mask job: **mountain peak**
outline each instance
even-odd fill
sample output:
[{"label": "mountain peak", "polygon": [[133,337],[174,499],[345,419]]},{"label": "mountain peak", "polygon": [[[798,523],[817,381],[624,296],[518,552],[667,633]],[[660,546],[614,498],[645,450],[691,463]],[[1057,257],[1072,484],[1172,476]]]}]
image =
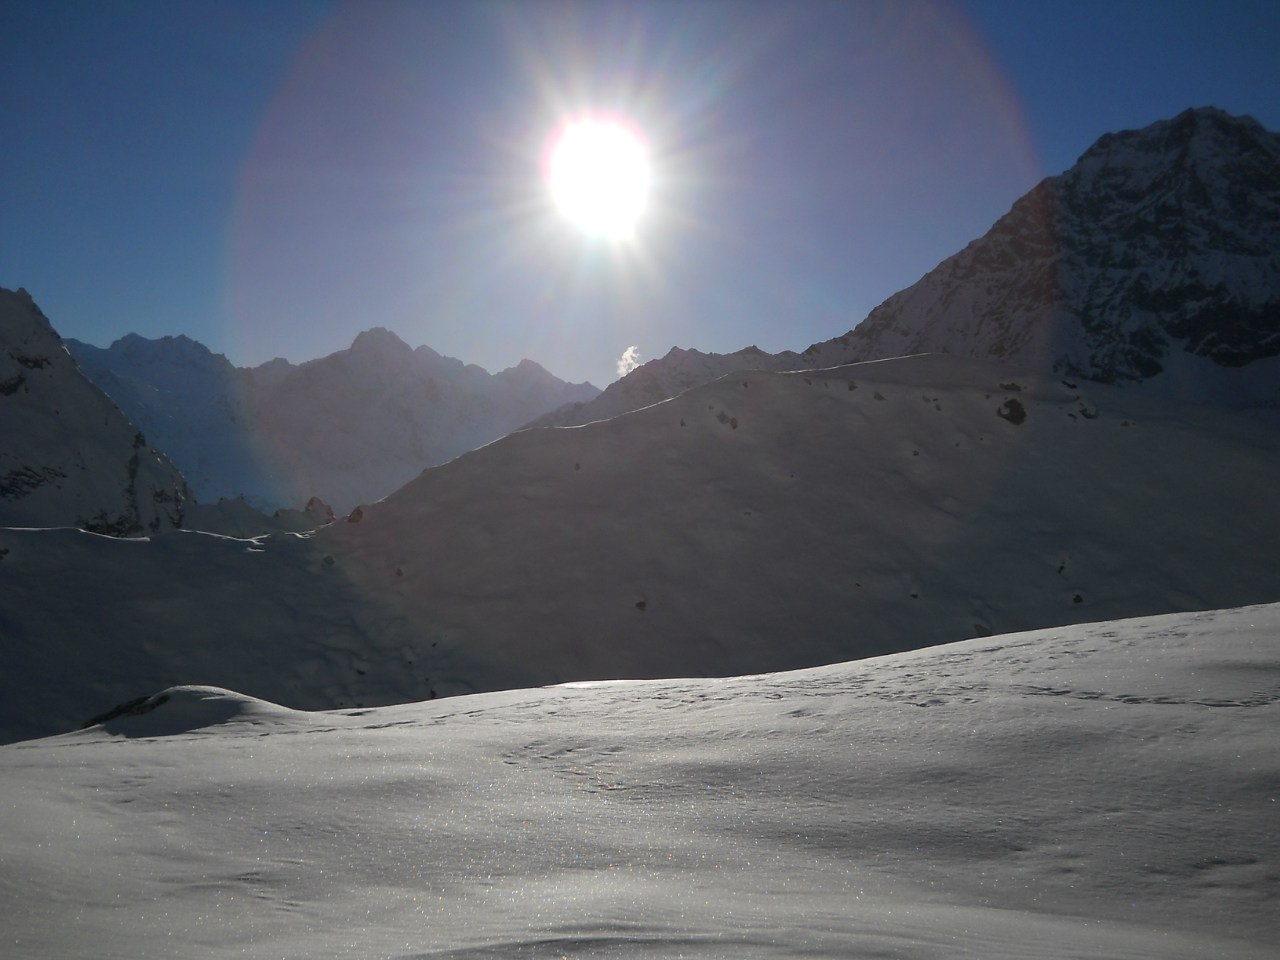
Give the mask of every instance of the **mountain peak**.
[{"label": "mountain peak", "polygon": [[126,358],[136,364],[169,363],[207,363],[222,355],[216,355],[201,343],[181,334],[174,336],[167,335],[159,338],[149,338],[131,332],[115,340],[107,350],[112,353]]},{"label": "mountain peak", "polygon": [[1270,133],[1255,119],[1247,115],[1235,116],[1215,107],[1200,107],[1186,110],[1172,118],[1158,121],[1140,129],[1106,133],[1082,154],[1077,164],[1066,175],[1082,172],[1089,173],[1101,167],[1125,166],[1142,168],[1142,158],[1159,165],[1186,163],[1219,163],[1247,157],[1251,154],[1275,156],[1280,150],[1280,138]]},{"label": "mountain peak", "polygon": [[523,358],[515,365],[500,372],[497,376],[518,376],[524,379],[557,379],[539,364],[529,358]]},{"label": "mountain peak", "polygon": [[412,352],[410,347],[395,333],[381,326],[377,326],[359,333],[354,340],[350,349],[354,352],[373,352],[387,354],[396,354]]},{"label": "mountain peak", "polygon": [[1025,196],[982,237],[879,306],[847,336],[819,345],[807,363],[825,365],[927,352],[941,352],[1013,363],[1068,376],[1107,382],[1142,381],[1177,368],[1190,386],[1198,378],[1183,357],[1215,367],[1237,367],[1280,354],[1280,277],[1274,254],[1280,247],[1280,139],[1253,120],[1203,106],[1142,128],[1102,136],[1065,174],[1047,179]]},{"label": "mountain peak", "polygon": [[[383,326],[356,335],[351,347],[298,365],[279,358],[253,368],[238,368],[183,335],[153,340],[130,333],[107,350],[67,340],[67,350],[85,375],[101,384],[151,441],[174,456],[205,503],[244,496],[253,507],[269,510],[293,505],[319,493],[345,513],[359,503],[377,500],[434,464],[445,462],[522,426],[532,416],[596,395],[595,387],[566,384],[529,359],[498,376],[423,346],[414,350]],[[200,523],[217,523],[247,530],[264,518],[237,519],[232,512],[215,507],[203,512]],[[204,363],[183,358],[184,353],[205,357]],[[40,317],[34,308],[20,316]],[[46,340],[57,343],[50,328]]]}]

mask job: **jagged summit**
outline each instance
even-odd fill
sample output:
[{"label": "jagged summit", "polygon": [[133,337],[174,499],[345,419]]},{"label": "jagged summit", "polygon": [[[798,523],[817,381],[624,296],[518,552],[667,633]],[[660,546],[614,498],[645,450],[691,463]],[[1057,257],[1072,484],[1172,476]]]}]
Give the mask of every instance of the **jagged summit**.
[{"label": "jagged summit", "polygon": [[183,360],[206,362],[211,359],[227,363],[225,355],[215,354],[202,344],[183,334],[151,339],[132,332],[115,340],[108,349],[139,363],[160,361],[170,363]]},{"label": "jagged summit", "polygon": [[[128,403],[129,385],[147,384],[165,391],[191,392],[200,384],[199,392],[203,394],[216,393],[223,383],[233,377],[234,367],[224,355],[214,353],[202,344],[184,335],[169,336],[153,339],[130,333],[116,340],[107,348],[101,348],[66,337],[63,342],[86,376],[120,404],[127,416],[144,426],[144,431],[155,434],[157,440],[165,439],[169,431],[145,409]],[[173,410],[153,396],[150,402],[160,416],[173,415]]]},{"label": "jagged summit", "polygon": [[546,369],[536,362],[527,358],[523,358],[514,367],[508,368],[502,372],[517,371],[528,374],[541,375],[547,373]]},{"label": "jagged summit", "polygon": [[1234,117],[1216,108],[1200,108],[1140,129],[1103,136],[1065,174],[1045,180],[1022,199],[981,238],[881,305],[847,336],[812,347],[805,354],[817,365],[935,351],[1014,362],[1062,374],[1107,382],[1139,381],[1159,375],[1186,353],[1224,367],[1238,367],[1280,354],[1280,139],[1249,117]]},{"label": "jagged summit", "polygon": [[[526,387],[535,385],[545,387],[556,385],[564,386],[565,384],[539,364],[531,359],[523,358],[518,364],[500,371],[493,376],[496,380]],[[590,385],[576,385],[588,387]]]},{"label": "jagged summit", "polygon": [[406,342],[393,332],[381,326],[377,326],[359,333],[355,338],[350,349],[353,352],[366,352],[380,354],[405,354],[413,352]]},{"label": "jagged summit", "polygon": [[1076,166],[1082,169],[1099,160],[1131,166],[1130,159],[1121,159],[1126,152],[1175,154],[1182,151],[1188,159],[1193,150],[1208,149],[1208,157],[1216,154],[1221,159],[1247,159],[1261,145],[1265,150],[1268,140],[1275,147],[1280,136],[1269,132],[1253,117],[1246,115],[1234,116],[1219,108],[1208,106],[1188,109],[1172,118],[1159,121],[1139,129],[1105,133],[1079,157]]}]

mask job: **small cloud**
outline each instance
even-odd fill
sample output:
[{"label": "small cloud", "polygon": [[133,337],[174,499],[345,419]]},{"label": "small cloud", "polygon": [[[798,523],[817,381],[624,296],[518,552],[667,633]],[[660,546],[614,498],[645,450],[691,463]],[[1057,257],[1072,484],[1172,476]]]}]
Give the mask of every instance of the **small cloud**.
[{"label": "small cloud", "polygon": [[641,354],[637,345],[632,345],[626,349],[616,363],[617,372],[619,377],[624,377],[641,364],[640,361]]}]

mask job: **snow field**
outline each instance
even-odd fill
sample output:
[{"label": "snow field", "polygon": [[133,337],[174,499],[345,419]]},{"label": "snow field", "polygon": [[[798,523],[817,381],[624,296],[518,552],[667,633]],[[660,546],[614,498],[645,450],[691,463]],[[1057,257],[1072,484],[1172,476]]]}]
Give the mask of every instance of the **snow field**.
[{"label": "snow field", "polygon": [[806,671],[725,679],[576,684],[366,710],[302,714],[214,688],[179,688],[153,710],[82,732],[0,748],[2,926],[15,955],[376,957],[1266,957],[1276,932],[1280,756],[1273,738],[1280,663],[1280,605],[1042,630]]}]

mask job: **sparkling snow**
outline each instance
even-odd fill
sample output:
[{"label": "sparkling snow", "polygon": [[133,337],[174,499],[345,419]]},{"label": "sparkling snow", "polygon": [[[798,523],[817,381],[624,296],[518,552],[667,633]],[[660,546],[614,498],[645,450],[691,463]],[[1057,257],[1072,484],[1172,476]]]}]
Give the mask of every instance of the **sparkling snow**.
[{"label": "sparkling snow", "polygon": [[1280,859],[1280,752],[1275,735],[1280,685],[1280,605],[1042,630],[805,671],[729,679],[584,683],[366,710],[303,714],[217,688],[175,688],[153,709],[74,734],[0,747],[0,928],[8,955],[26,957],[346,957],[1029,958],[1260,958],[1274,956]]}]

